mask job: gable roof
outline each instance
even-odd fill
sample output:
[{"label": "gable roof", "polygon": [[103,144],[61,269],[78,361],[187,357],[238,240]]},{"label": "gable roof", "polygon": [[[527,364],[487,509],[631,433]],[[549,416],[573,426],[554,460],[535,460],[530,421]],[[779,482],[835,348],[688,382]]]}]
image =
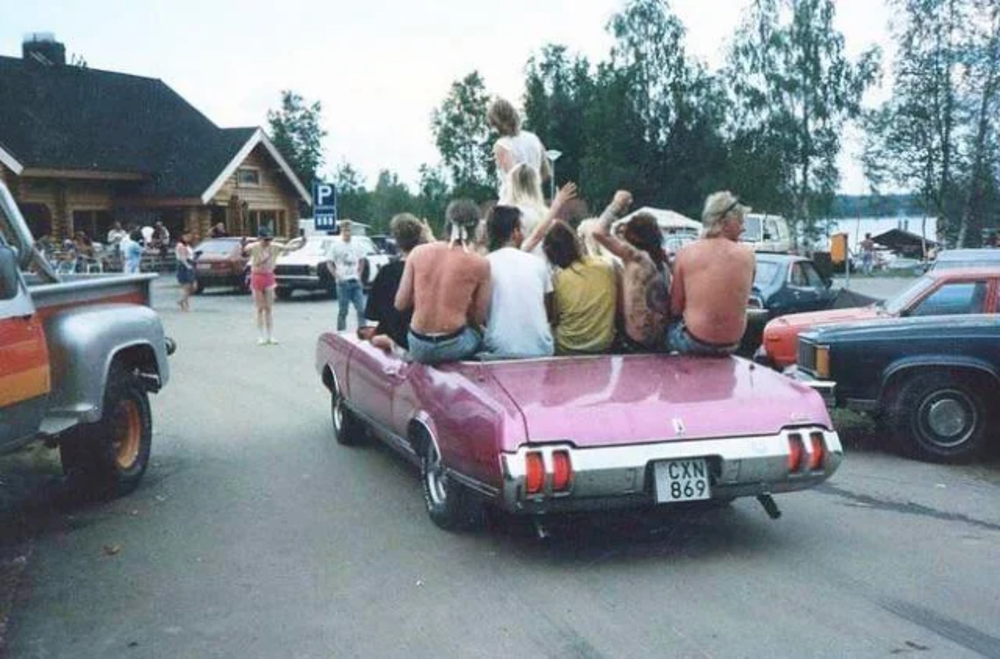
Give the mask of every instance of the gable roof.
[{"label": "gable roof", "polygon": [[[201,198],[238,154],[263,131],[258,128],[221,129],[161,80],[73,66],[43,66],[16,58],[0,57],[0,161],[7,165],[4,155],[24,168],[136,173],[146,177],[141,189],[144,194],[159,197]],[[272,144],[272,154],[300,196],[305,189]]]}]

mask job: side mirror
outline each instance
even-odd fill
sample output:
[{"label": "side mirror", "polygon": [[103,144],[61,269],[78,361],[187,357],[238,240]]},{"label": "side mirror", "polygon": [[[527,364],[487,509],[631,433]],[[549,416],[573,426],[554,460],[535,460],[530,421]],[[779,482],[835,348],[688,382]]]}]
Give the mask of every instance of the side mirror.
[{"label": "side mirror", "polygon": [[10,300],[17,296],[19,289],[20,282],[17,253],[11,247],[4,245],[0,245],[0,300]]}]

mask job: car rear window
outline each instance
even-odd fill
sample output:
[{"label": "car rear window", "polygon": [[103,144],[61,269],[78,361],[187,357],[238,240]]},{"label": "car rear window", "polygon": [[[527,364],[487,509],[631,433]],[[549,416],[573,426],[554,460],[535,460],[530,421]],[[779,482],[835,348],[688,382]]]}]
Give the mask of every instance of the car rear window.
[{"label": "car rear window", "polygon": [[754,279],[754,284],[759,287],[771,283],[775,279],[778,274],[780,267],[778,263],[763,261],[757,261]]}]

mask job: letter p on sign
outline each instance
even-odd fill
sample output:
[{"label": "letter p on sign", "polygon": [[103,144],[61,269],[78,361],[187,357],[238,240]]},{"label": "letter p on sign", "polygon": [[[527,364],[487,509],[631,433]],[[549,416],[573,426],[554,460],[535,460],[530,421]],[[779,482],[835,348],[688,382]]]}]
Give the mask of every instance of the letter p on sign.
[{"label": "letter p on sign", "polygon": [[315,204],[318,207],[332,206],[334,199],[334,189],[332,185],[326,184],[320,184],[317,186]]}]

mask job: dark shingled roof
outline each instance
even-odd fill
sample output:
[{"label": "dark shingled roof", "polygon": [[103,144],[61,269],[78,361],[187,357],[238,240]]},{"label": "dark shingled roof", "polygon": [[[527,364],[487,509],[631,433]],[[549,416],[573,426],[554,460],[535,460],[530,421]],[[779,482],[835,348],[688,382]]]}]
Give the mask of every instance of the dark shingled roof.
[{"label": "dark shingled roof", "polygon": [[152,177],[143,187],[146,195],[165,197],[200,197],[253,135],[256,128],[221,129],[160,80],[73,66],[45,66],[15,58],[0,57],[0,142],[26,168],[36,168],[137,173]]}]

